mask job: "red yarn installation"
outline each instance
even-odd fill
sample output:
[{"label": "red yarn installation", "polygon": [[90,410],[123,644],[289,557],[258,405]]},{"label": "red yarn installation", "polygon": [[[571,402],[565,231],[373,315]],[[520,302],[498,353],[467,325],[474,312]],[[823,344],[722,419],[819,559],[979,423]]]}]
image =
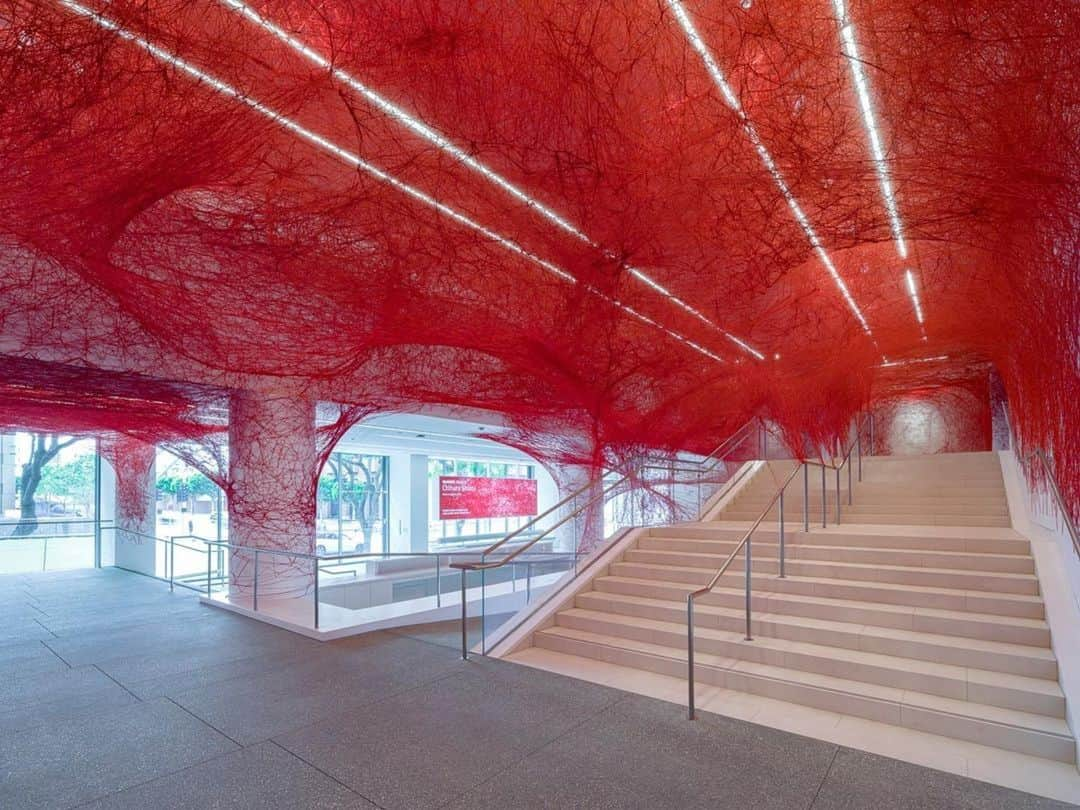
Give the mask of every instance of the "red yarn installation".
[{"label": "red yarn installation", "polygon": [[[0,381],[0,424],[92,433],[114,430],[150,442],[183,445],[226,486],[221,440],[230,389],[338,403],[357,414],[437,403],[501,411],[515,427],[513,441],[540,458],[601,469],[650,449],[707,451],[753,413],[766,415],[799,455],[836,445],[855,413],[874,404],[938,398],[978,368],[1000,372],[1019,446],[1045,448],[1075,512],[1080,501],[1080,435],[1069,412],[1080,398],[1080,190],[1075,53],[1080,13],[1070,0],[847,0],[908,256],[902,259],[832,0],[569,2],[390,1],[254,0],[248,11],[218,0],[8,0],[0,8],[0,354],[27,364]],[[964,395],[942,412],[968,445],[985,408]],[[681,8],[739,102],[737,113],[678,17]],[[415,127],[394,117],[355,82],[415,117]],[[924,321],[920,324],[905,276],[910,269]],[[849,292],[850,302],[833,279],[822,250]]]},{"label": "red yarn installation", "polygon": [[99,446],[101,454],[112,466],[116,476],[116,520],[118,525],[125,528],[145,526],[151,510],[151,503],[146,486],[149,473],[155,459],[155,448],[136,439],[124,435],[104,437]]}]

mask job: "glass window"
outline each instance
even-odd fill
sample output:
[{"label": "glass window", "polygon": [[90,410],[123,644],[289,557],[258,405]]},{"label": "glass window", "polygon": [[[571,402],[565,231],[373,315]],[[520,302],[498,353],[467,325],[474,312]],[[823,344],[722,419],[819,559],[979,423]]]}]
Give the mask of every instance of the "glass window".
[{"label": "glass window", "polygon": [[0,435],[0,573],[93,567],[96,562],[96,498],[99,470],[95,440],[55,434],[20,432]]},{"label": "glass window", "polygon": [[332,453],[323,469],[318,483],[316,521],[317,549],[320,554],[337,554],[382,552],[387,549],[389,460],[386,456],[351,453]]}]

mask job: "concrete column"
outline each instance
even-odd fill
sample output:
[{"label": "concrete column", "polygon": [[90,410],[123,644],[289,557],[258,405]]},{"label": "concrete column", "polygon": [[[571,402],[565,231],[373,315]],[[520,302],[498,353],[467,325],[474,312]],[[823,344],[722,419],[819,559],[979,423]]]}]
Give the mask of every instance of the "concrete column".
[{"label": "concrete column", "polygon": [[430,460],[426,454],[411,454],[401,453],[390,455],[389,487],[390,551],[394,553],[426,553],[428,549],[429,495],[428,465]]},{"label": "concrete column", "polygon": [[[231,398],[229,438],[230,491],[228,500],[230,540],[231,544],[270,550],[314,554],[317,458],[314,402],[295,398],[267,396],[240,390]],[[313,561],[304,558],[268,553],[259,555],[258,572],[259,598],[302,596],[311,590],[314,580]],[[229,598],[249,599],[253,592],[255,557],[251,551],[233,551],[229,563]]]},{"label": "concrete column", "polygon": [[569,520],[558,529],[556,534],[555,551],[571,551],[576,547],[579,552],[588,552],[599,546],[605,536],[603,502],[599,497],[603,489],[602,474],[588,467],[576,465],[563,465],[551,471],[558,488],[558,497],[560,501],[577,491],[583,490],[560,510],[558,520],[566,518],[577,509],[584,506],[591,500],[596,500],[575,517]]},{"label": "concrete column", "polygon": [[[150,575],[157,575],[156,562],[161,550],[154,538],[156,527],[156,484],[155,447],[134,439],[121,437],[109,442],[108,451],[103,453],[108,462],[102,464],[103,520],[113,519],[115,531],[103,533],[103,545],[108,542],[110,533],[114,539],[113,561],[116,566]],[[103,552],[103,561],[108,559],[108,554]]]},{"label": "concrete column", "polygon": [[0,517],[5,511],[16,509],[15,492],[15,481],[16,471],[14,434],[0,434]]}]

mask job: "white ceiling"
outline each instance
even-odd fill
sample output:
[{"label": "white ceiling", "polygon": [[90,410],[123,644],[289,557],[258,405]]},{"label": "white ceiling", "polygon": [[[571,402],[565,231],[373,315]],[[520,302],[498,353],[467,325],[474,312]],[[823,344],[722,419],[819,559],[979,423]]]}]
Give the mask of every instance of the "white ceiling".
[{"label": "white ceiling", "polygon": [[345,452],[364,452],[380,454],[399,453],[414,453],[457,458],[496,459],[514,461],[534,461],[524,453],[491,440],[474,435],[483,433],[498,435],[505,430],[495,415],[483,414],[470,414],[473,418],[469,420],[458,418],[412,413],[374,415],[349,430],[335,449]]}]

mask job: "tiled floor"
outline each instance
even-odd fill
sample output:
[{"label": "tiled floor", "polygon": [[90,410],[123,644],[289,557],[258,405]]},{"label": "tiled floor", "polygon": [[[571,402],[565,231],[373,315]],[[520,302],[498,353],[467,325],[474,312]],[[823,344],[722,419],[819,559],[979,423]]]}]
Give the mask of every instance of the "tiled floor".
[{"label": "tiled floor", "polygon": [[322,643],[198,604],[193,594],[171,594],[160,583],[114,570],[0,577],[0,807],[5,808],[352,808],[868,808],[1051,808],[1060,803],[746,722],[708,714],[689,724],[678,705],[488,658],[461,662],[454,628],[429,628]]}]

